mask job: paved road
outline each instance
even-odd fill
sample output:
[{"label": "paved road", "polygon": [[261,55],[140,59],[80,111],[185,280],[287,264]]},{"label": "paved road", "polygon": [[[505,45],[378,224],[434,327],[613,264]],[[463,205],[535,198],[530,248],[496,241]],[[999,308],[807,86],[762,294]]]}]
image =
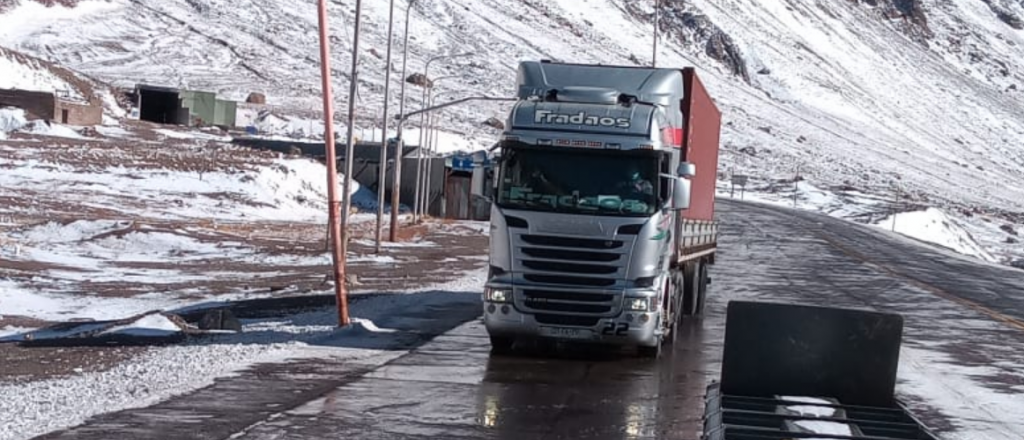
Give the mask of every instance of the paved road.
[{"label": "paved road", "polygon": [[477,438],[522,439],[693,439],[698,437],[704,386],[718,374],[724,323],[723,312],[728,299],[752,299],[855,307],[903,313],[906,317],[905,348],[901,354],[899,395],[948,439],[1015,439],[1024,428],[1024,361],[1024,272],[975,263],[875,230],[812,214],[722,200],[719,206],[724,226],[719,264],[711,271],[714,279],[707,317],[685,324],[683,338],[669,354],[657,361],[644,361],[604,351],[567,351],[548,358],[529,351],[518,357],[490,357],[484,332],[474,316],[479,306],[473,298],[454,304],[448,312],[463,317],[450,325],[434,325],[436,331],[458,326],[380,367],[286,364],[219,384],[218,392],[200,391],[204,400],[221,400],[220,405],[202,405],[188,395],[153,407],[97,417],[87,425],[46,438],[97,438],[114,430],[127,434],[121,438],[164,438],[173,429],[175,438],[292,439],[333,438],[401,439]]}]

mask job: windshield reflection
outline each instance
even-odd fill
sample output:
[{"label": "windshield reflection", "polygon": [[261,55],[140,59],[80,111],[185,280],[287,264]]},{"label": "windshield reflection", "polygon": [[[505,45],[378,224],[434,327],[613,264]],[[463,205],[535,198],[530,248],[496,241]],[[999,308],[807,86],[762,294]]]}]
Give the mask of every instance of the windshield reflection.
[{"label": "windshield reflection", "polygon": [[498,193],[498,205],[504,208],[574,213],[594,215],[649,216],[657,211],[660,198],[658,180],[658,154],[652,151],[624,151],[594,150],[582,148],[539,147],[516,142],[506,144],[499,180]]}]

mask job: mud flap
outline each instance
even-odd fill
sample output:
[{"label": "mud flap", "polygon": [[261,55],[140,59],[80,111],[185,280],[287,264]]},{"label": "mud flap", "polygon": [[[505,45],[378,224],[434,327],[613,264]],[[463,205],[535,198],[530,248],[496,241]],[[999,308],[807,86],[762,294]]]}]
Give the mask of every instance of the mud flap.
[{"label": "mud flap", "polygon": [[770,397],[775,395],[798,396],[827,396],[837,398],[846,405],[891,406],[894,401],[894,392],[903,324],[903,319],[900,315],[857,310],[756,302],[732,301],[728,306],[720,392],[727,395]]}]

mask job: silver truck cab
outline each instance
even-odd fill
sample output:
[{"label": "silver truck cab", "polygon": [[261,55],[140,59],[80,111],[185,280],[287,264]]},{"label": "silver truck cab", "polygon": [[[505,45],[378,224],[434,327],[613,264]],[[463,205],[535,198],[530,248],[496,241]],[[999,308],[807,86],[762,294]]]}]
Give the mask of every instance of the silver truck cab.
[{"label": "silver truck cab", "polygon": [[496,173],[490,232],[490,268],[484,294],[484,320],[494,351],[507,351],[517,339],[525,337],[638,346],[642,354],[656,355],[664,338],[678,319],[680,277],[673,265],[676,249],[678,212],[688,206],[690,165],[682,164],[678,138],[683,122],[679,104],[684,94],[682,76],[679,70],[630,68],[523,62],[518,73],[519,100],[514,106],[500,145],[500,165]]}]

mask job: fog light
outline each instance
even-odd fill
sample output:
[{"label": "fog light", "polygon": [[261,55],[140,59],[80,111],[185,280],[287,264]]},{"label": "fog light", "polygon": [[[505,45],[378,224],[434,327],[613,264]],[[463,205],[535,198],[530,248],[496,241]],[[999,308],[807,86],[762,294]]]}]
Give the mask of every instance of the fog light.
[{"label": "fog light", "polygon": [[488,313],[494,314],[493,313],[495,312],[496,308],[494,304],[490,304],[487,308]]},{"label": "fog light", "polygon": [[502,313],[507,315],[509,313],[510,309],[508,305],[504,305],[501,307],[501,311]]},{"label": "fog light", "polygon": [[626,302],[625,309],[633,311],[647,311],[649,304],[649,298],[626,298]]},{"label": "fog light", "polygon": [[649,315],[647,314],[641,314],[639,320],[641,321],[639,322],[645,323],[649,321],[650,319]]},{"label": "fog light", "polygon": [[487,288],[485,291],[485,297],[486,301],[502,303],[511,302],[512,295],[510,290],[501,289],[497,289]]}]

